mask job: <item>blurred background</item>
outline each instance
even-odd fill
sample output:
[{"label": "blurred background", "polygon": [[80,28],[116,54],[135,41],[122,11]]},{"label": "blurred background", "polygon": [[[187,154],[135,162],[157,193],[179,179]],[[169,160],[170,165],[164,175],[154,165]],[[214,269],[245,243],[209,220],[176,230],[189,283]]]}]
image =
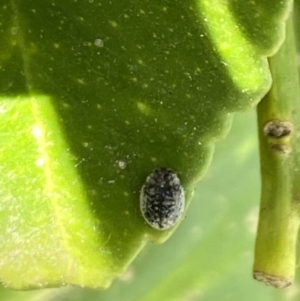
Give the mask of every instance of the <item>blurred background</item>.
[{"label": "blurred background", "polygon": [[287,289],[280,290],[268,287],[252,279],[252,268],[256,228],[258,216],[260,196],[260,179],[256,116],[254,111],[235,115],[232,129],[226,139],[217,143],[213,162],[208,173],[203,181],[198,183],[193,200],[181,225],[170,239],[162,245],[149,243],[130,266],[125,274],[114,282],[108,290],[100,291],[75,287],[70,287],[23,292],[17,292],[1,288],[0,293],[0,301],[109,301],[152,301],[156,300],[173,301],[234,301],[238,300],[249,301],[283,301],[300,300],[300,287],[297,282]]}]

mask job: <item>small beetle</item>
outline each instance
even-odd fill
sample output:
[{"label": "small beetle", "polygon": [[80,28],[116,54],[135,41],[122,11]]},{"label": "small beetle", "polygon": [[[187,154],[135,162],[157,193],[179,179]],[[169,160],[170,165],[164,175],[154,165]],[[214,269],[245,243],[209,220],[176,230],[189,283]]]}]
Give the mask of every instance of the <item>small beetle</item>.
[{"label": "small beetle", "polygon": [[157,230],[166,230],[174,225],[180,218],[184,210],[185,196],[184,190],[177,175],[170,169],[166,168],[160,168],[155,170],[147,177],[146,181],[141,190],[140,197],[140,208],[143,216],[147,223]]}]

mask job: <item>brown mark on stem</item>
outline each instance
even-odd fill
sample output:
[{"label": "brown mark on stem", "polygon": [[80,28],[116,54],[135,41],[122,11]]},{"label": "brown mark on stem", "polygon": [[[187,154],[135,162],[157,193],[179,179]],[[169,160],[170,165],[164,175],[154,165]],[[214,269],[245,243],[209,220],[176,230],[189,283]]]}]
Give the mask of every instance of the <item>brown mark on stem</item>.
[{"label": "brown mark on stem", "polygon": [[254,272],[253,275],[254,279],[265,283],[266,285],[275,287],[276,288],[283,288],[287,287],[292,284],[292,279],[289,279],[276,276],[270,275],[260,272]]},{"label": "brown mark on stem", "polygon": [[288,154],[291,152],[290,137],[293,130],[293,125],[291,122],[285,121],[276,120],[272,120],[265,124],[264,128],[263,129],[264,134],[268,139],[268,144],[269,144],[272,151],[279,154]]}]

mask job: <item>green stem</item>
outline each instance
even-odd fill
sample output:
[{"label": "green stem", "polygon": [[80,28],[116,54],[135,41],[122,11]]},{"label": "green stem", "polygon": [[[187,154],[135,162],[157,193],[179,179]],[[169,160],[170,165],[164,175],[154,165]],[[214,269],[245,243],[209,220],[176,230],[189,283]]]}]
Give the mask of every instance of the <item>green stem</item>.
[{"label": "green stem", "polygon": [[269,59],[270,69],[272,74],[273,82],[271,90],[257,107],[260,148],[262,190],[259,220],[255,251],[255,259],[253,271],[254,278],[274,287],[285,287],[293,282],[295,271],[297,234],[300,220],[299,216],[300,188],[300,93],[292,17],[287,21],[285,41],[278,52]]}]

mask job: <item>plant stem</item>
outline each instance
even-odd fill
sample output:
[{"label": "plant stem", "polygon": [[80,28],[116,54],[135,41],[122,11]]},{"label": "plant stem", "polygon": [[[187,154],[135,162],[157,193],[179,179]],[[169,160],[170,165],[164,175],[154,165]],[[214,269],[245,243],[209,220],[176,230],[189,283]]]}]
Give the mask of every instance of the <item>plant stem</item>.
[{"label": "plant stem", "polygon": [[272,87],[270,91],[259,104],[257,109],[260,146],[261,174],[262,178],[262,190],[258,229],[255,251],[255,259],[253,271],[254,278],[274,287],[285,287],[291,284],[294,278],[296,257],[296,244],[299,225],[300,185],[300,94],[293,26],[293,21],[291,16],[287,22],[286,33],[286,38],[280,49],[273,57],[269,58],[269,63],[273,81]]}]

